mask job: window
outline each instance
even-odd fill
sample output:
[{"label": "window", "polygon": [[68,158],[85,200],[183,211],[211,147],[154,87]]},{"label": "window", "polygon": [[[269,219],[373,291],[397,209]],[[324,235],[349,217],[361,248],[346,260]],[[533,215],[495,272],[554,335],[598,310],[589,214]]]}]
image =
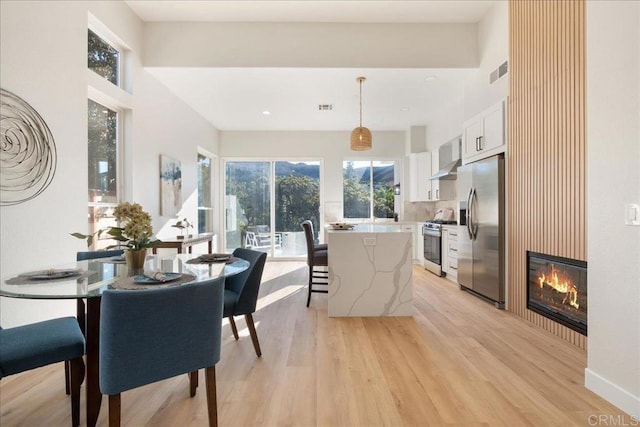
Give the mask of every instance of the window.
[{"label": "window", "polygon": [[301,257],[306,255],[306,241],[300,224],[307,219],[312,221],[317,231],[320,224],[320,161],[288,161],[267,160],[263,161],[229,161],[225,163],[225,250],[229,252],[240,246],[266,252],[276,257]]},{"label": "window", "polygon": [[[89,211],[89,229],[91,234],[99,229],[115,224],[112,214],[113,209],[119,200],[118,193],[118,176],[119,172],[118,163],[118,112],[89,99],[88,104],[88,189]],[[108,245],[103,242],[95,242],[95,250]]]},{"label": "window", "polygon": [[212,159],[209,157],[198,153],[198,233],[212,232],[213,228],[213,216],[212,193]]},{"label": "window", "polygon": [[396,166],[394,161],[343,161],[343,214],[344,218],[371,219],[376,218],[391,218],[397,210],[395,204],[394,183],[396,179]]},{"label": "window", "polygon": [[[116,226],[113,210],[122,197],[121,193],[123,172],[121,167],[122,135],[122,119],[129,106],[120,104],[112,105],[111,96],[107,96],[99,89],[89,86],[88,113],[87,121],[88,163],[88,232],[92,233],[109,226]],[[118,38],[99,22],[90,17],[90,24],[94,30],[88,29],[87,60],[87,67],[108,81],[117,86],[116,90],[125,92],[119,86],[123,78],[121,68],[122,54],[123,50],[112,43]],[[92,249],[102,249],[115,243],[112,239],[94,240]],[[103,34],[110,34],[110,38],[106,39]],[[122,42],[118,42],[117,46],[122,46]]]},{"label": "window", "polygon": [[88,68],[92,70],[118,87],[120,78],[120,53],[117,49],[90,30],[88,30]]}]

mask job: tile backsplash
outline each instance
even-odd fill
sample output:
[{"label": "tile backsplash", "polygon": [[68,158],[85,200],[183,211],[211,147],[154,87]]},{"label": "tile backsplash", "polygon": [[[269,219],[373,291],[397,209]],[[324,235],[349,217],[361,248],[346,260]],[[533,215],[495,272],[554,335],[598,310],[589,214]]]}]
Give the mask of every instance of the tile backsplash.
[{"label": "tile backsplash", "polygon": [[404,202],[404,221],[421,221],[430,220],[434,218],[437,210],[441,208],[451,208],[454,212],[454,216],[457,221],[458,217],[457,208],[457,202],[454,200],[446,200],[448,201],[426,202]]},{"label": "tile backsplash", "polygon": [[[456,220],[458,215],[457,208],[457,202],[454,200],[447,201],[427,202],[405,202],[403,215],[400,219],[404,221],[409,221],[420,222],[433,219],[438,209],[446,207],[450,208],[454,211],[454,215]],[[330,222],[343,221],[343,209],[342,202],[334,201],[329,201],[324,203],[324,218],[325,222]]]}]

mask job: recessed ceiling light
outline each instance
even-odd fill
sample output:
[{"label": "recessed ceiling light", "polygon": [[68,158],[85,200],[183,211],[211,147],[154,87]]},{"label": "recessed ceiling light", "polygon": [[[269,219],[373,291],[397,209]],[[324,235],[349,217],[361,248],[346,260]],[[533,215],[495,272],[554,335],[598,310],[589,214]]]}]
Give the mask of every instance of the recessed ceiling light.
[{"label": "recessed ceiling light", "polygon": [[261,113],[266,116],[267,116],[271,114],[270,111],[266,110]]},{"label": "recessed ceiling light", "polygon": [[434,75],[430,75],[426,76],[424,80],[427,81],[427,82],[436,80],[438,78]]}]

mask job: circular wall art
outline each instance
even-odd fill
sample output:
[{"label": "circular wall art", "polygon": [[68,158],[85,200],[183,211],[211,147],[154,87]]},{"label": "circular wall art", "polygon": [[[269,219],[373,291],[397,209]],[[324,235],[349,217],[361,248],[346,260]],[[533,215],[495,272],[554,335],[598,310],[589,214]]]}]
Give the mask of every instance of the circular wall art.
[{"label": "circular wall art", "polygon": [[56,147],[53,137],[48,127],[40,115],[26,102],[18,96],[7,90],[0,89],[0,206],[14,205],[33,199],[43,192],[51,182],[54,176],[57,162]]}]

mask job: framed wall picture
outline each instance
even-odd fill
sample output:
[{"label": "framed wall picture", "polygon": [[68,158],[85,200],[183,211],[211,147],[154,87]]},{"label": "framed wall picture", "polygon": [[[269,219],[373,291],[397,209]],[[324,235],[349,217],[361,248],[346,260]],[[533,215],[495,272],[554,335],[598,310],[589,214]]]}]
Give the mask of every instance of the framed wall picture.
[{"label": "framed wall picture", "polygon": [[181,192],[182,188],[181,177],[181,165],[179,161],[165,155],[160,155],[160,214],[163,216],[173,216],[177,215],[182,205],[182,196]]}]

